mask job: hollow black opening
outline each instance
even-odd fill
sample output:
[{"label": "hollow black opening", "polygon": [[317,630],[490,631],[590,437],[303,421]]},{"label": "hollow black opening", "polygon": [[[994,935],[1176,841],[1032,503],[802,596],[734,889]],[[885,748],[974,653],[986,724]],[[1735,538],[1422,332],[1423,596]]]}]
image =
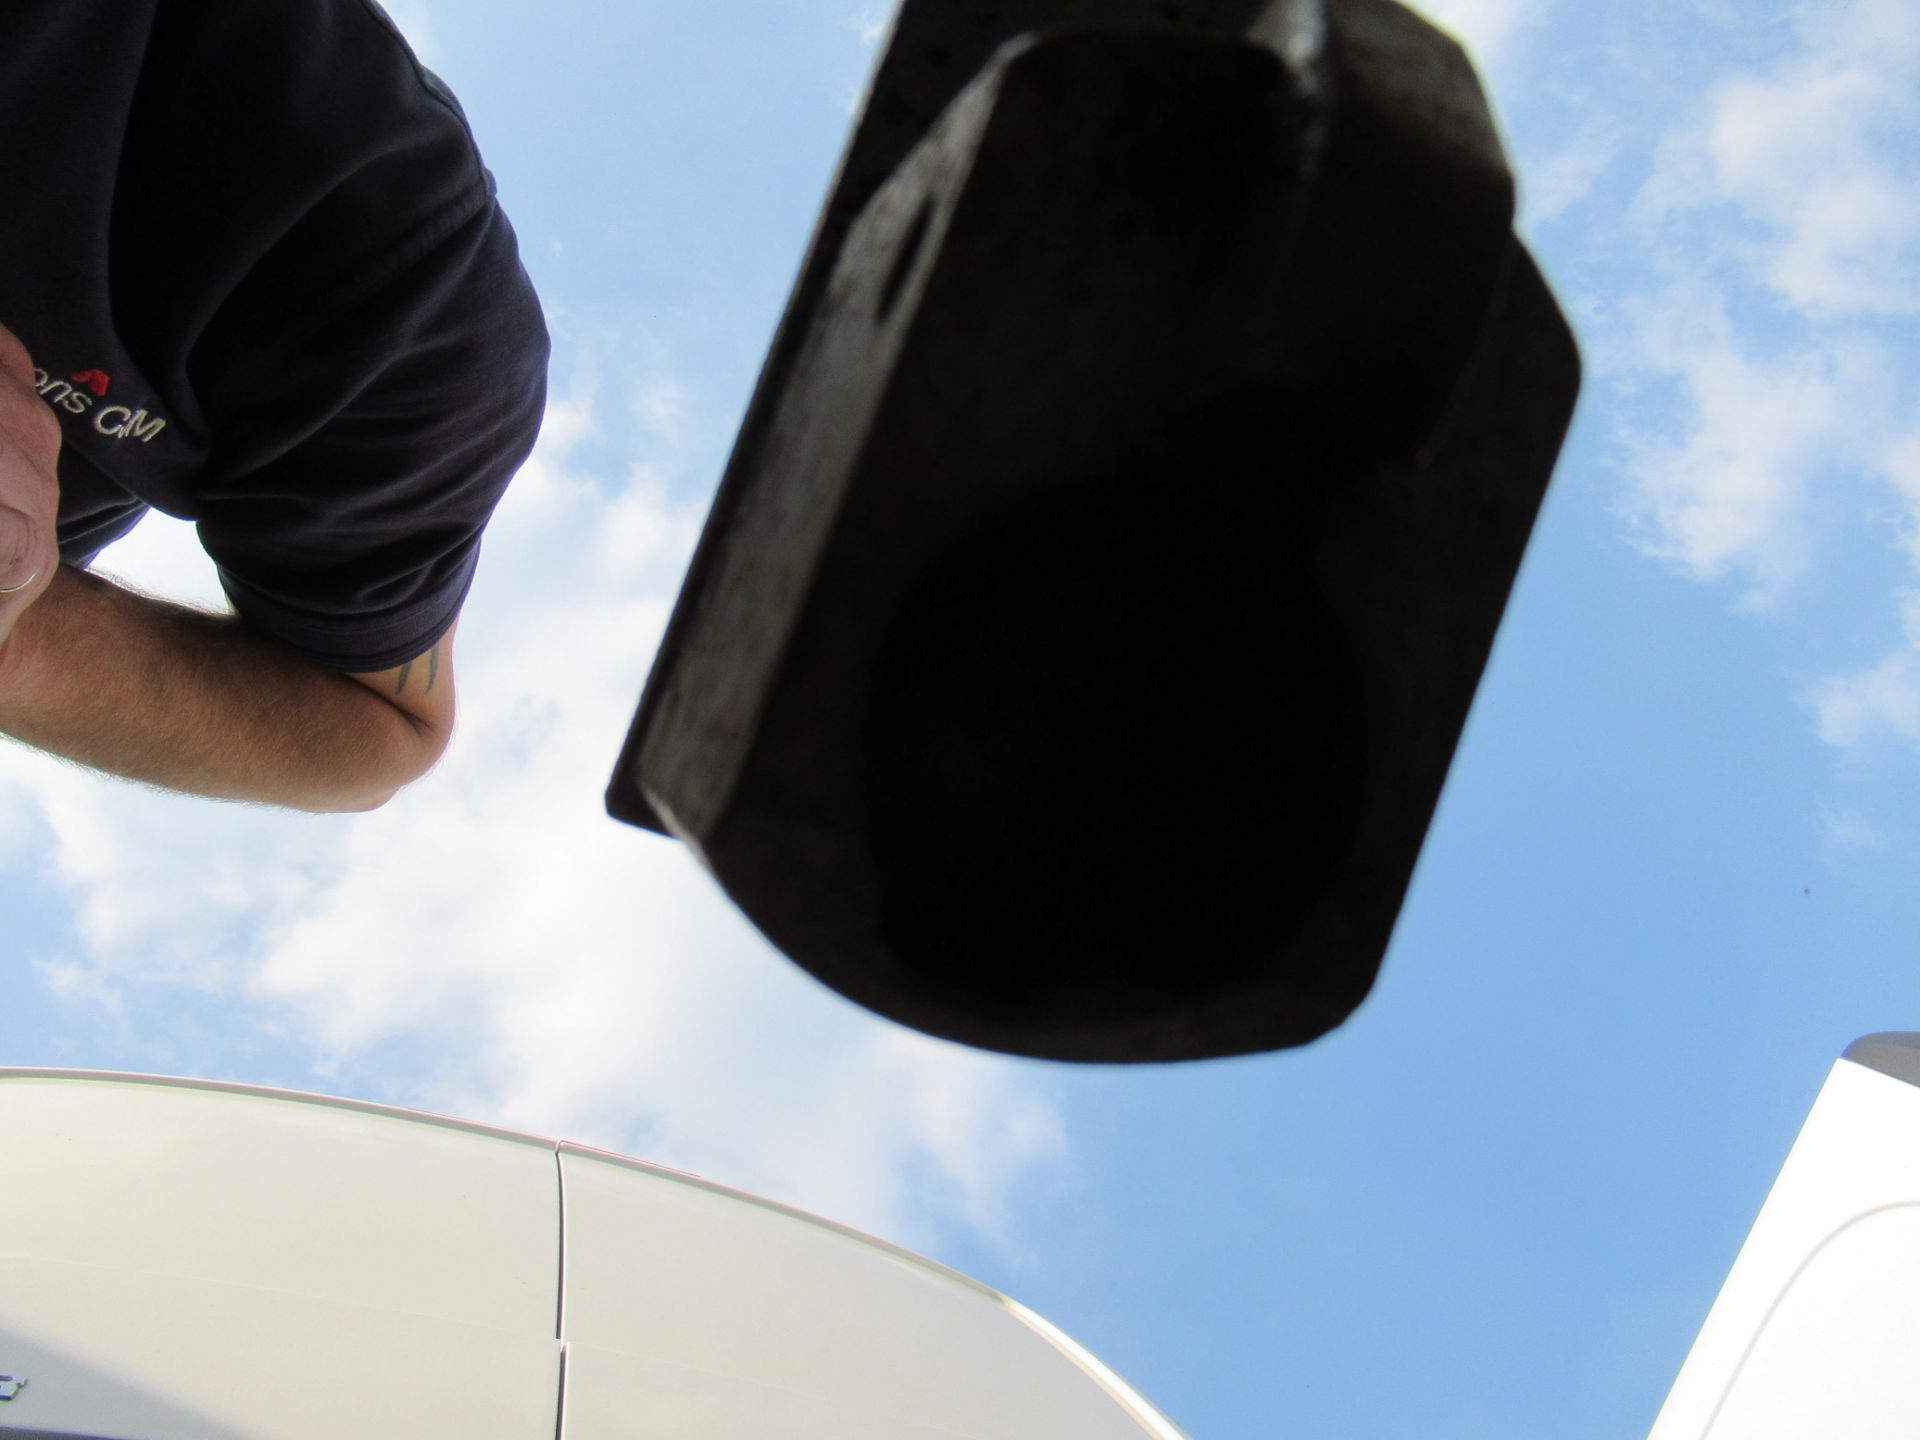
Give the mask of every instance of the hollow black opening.
[{"label": "hollow black opening", "polygon": [[884,937],[902,985],[927,1001],[1010,1026],[1034,1029],[1143,1020],[1238,987],[1274,960],[1348,844],[1364,747],[1354,673],[1307,572],[1308,517],[1250,503],[1234,483],[1169,474],[1027,502],[961,543],[898,612],[880,665],[865,747],[866,794]]}]

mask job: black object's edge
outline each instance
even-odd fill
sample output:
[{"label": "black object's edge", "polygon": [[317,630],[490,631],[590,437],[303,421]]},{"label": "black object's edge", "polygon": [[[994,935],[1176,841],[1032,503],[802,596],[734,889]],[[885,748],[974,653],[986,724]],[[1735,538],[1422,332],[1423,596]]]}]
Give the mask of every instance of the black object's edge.
[{"label": "black object's edge", "polygon": [[891,55],[894,37],[890,35],[872,72],[859,114],[828,185],[820,216],[796,274],[795,284],[774,336],[658,650],[606,796],[607,812],[616,820],[664,835],[670,834],[665,821],[643,791],[638,778],[640,751],[652,724],[659,696],[652,678],[667,673],[691,625],[689,597],[696,596],[728,529],[727,521],[750,483],[750,467],[742,462],[758,453],[847,238],[868,194],[853,195],[852,179],[867,116]]},{"label": "black object's edge", "polygon": [[[691,626],[690,604],[713,563],[729,518],[751,483],[749,460],[758,455],[846,241],[866,203],[925,134],[947,102],[965,85],[967,74],[953,77],[929,113],[909,118],[902,97],[886,87],[891,68],[900,58],[904,6],[896,6],[890,31],[883,41],[852,129],[828,185],[819,218],[796,274],[794,286],[776,331],[639,700],[638,708],[605,796],[606,810],[617,821],[665,835],[672,833],[638,780],[640,753],[660,698],[653,679],[668,672]],[[876,105],[889,99],[903,113],[875,122]],[[1249,23],[1271,0],[1246,0]],[[1020,31],[990,34],[986,53]],[[1312,0],[1293,15],[1296,26],[1301,12],[1318,16],[1320,0]]]}]

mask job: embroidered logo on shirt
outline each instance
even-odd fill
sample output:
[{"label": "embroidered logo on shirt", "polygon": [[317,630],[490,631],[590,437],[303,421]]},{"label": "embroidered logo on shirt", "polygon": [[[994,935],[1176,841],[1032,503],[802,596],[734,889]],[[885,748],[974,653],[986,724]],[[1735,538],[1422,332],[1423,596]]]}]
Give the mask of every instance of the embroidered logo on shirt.
[{"label": "embroidered logo on shirt", "polygon": [[91,416],[91,428],[100,435],[112,439],[149,444],[167,428],[168,420],[151,414],[144,408],[135,409],[124,405],[99,406],[98,402],[106,396],[111,377],[98,369],[79,372],[69,381],[57,380],[44,370],[36,369],[34,373],[36,389],[49,405],[76,416]]}]

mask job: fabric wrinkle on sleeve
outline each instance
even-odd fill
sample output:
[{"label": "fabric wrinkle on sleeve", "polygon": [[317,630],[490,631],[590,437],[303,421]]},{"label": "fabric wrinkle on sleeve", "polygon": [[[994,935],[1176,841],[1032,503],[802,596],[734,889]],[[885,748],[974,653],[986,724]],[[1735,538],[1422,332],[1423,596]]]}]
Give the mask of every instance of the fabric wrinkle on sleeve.
[{"label": "fabric wrinkle on sleeve", "polygon": [[543,414],[549,345],[545,324],[506,217],[490,197],[478,214],[415,257],[396,275],[330,313],[322,300],[295,353],[261,355],[224,428],[223,457],[201,484],[200,537],[240,618],[255,631],[327,669],[365,673],[391,668],[423,654],[448,631],[472,584],[484,529],[511,479],[531,451]]}]

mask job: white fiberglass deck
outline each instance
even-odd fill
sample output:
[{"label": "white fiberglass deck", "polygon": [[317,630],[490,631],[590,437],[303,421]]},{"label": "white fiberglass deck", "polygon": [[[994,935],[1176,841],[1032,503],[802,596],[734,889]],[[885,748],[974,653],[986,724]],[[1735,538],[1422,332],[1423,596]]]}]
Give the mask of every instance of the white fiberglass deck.
[{"label": "white fiberglass deck", "polygon": [[1865,1037],[1835,1064],[1654,1425],[1650,1440],[1913,1440],[1920,1427],[1920,1034]]},{"label": "white fiberglass deck", "polygon": [[381,1108],[252,1089],[127,1077],[0,1070],[0,1378],[0,1433],[110,1440],[313,1440],[391,1436],[414,1440],[845,1440],[866,1435],[932,1440],[1166,1440],[1181,1433],[1072,1342],[997,1293],[877,1240],[690,1177],[567,1145]]}]

